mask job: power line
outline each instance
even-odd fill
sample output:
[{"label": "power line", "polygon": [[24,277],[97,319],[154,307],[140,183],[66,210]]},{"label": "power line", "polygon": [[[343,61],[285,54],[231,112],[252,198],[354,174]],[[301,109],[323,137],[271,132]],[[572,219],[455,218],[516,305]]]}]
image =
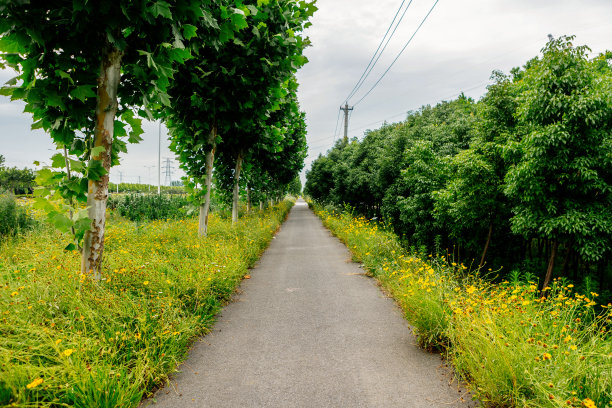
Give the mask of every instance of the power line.
[{"label": "power line", "polygon": [[340,111],[339,109],[338,113],[336,125],[334,132],[334,140],[335,140],[337,133],[339,121],[340,115]]},{"label": "power line", "polygon": [[414,37],[420,29],[431,13],[439,1],[440,0],[436,0],[435,2],[421,22],[417,28],[401,50],[389,66],[383,73],[380,77],[376,82],[365,95],[354,104],[355,107],[372,92],[396,62],[410,43]]},{"label": "power line", "polygon": [[[385,34],[381,40],[376,50],[358,81],[345,100],[345,103],[358,91],[365,81],[380,58],[394,34],[405,15],[413,0],[411,0],[396,25],[379,55],[379,51],[383,43],[387,37],[395,21],[405,2],[405,0],[402,1],[390,24],[389,25]],[[374,61],[375,57],[377,59]]]}]

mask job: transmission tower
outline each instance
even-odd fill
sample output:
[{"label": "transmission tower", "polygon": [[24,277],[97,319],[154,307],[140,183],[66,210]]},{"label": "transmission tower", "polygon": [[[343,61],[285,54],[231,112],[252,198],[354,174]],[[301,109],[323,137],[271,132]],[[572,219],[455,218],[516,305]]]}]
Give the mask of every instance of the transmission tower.
[{"label": "transmission tower", "polygon": [[172,159],[170,158],[164,158],[165,162],[163,167],[162,168],[164,172],[165,176],[165,179],[164,184],[168,186],[171,184],[171,177],[174,172],[173,171],[174,167],[170,164],[172,164]]}]

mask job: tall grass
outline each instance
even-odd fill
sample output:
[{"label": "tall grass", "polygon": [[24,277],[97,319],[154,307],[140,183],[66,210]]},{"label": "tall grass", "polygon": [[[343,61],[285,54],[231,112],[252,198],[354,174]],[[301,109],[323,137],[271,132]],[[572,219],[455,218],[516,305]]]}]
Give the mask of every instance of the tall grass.
[{"label": "tall grass", "polygon": [[208,330],[216,312],[228,300],[240,281],[265,248],[292,205],[285,201],[263,213],[242,218],[236,225],[211,215],[208,238],[197,238],[197,220],[155,221],[136,225],[123,219],[111,218],[108,223],[103,281],[97,284],[79,275],[79,255],[73,252],[63,252],[62,240],[70,240],[50,229],[25,235],[19,243],[0,246],[0,406],[13,404],[22,407],[135,407],[148,391],[164,382],[186,354],[191,340]]},{"label": "tall grass", "polygon": [[612,337],[609,330],[612,316],[611,305],[597,305],[597,293],[581,294],[573,291],[573,285],[557,280],[542,297],[533,282],[517,279],[499,284],[488,282],[462,264],[457,265],[442,256],[408,253],[399,246],[397,237],[363,218],[355,218],[347,214],[331,213],[315,207],[324,224],[349,247],[355,260],[363,262],[368,269],[398,301],[410,323],[415,327],[419,342],[425,348],[444,351],[475,394],[485,405],[507,407],[612,407]]}]

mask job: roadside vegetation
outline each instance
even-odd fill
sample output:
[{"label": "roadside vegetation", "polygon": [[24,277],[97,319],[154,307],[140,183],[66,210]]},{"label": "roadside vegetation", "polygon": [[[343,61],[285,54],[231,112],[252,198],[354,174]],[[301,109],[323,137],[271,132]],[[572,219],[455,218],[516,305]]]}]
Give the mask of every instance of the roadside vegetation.
[{"label": "roadside vegetation", "polygon": [[0,242],[8,237],[16,235],[33,227],[36,223],[31,213],[23,206],[19,205],[15,196],[11,193],[0,189]]},{"label": "roadside vegetation", "polygon": [[284,201],[264,211],[254,211],[234,223],[215,214],[210,215],[210,229],[206,240],[198,238],[198,219],[185,219],[134,223],[114,214],[109,218],[105,249],[104,277],[98,283],[79,273],[80,253],[62,250],[71,237],[43,224],[35,231],[22,233],[16,240],[0,244],[0,405],[48,407],[66,406],[87,407],[135,407],[149,391],[163,384],[186,354],[191,342],[210,328],[215,315],[265,248],[293,204]]},{"label": "roadside vegetation", "polygon": [[612,401],[612,337],[611,333],[612,305],[599,305],[597,292],[578,292],[573,285],[562,279],[557,279],[542,293],[528,275],[515,273],[495,285],[465,265],[453,261],[452,255],[406,251],[397,236],[363,217],[355,217],[347,213],[330,212],[315,204],[315,210],[326,226],[348,246],[355,260],[364,264],[371,275],[376,277],[402,308],[408,321],[414,326],[419,343],[425,348],[444,352],[456,368],[457,373],[468,382],[471,390],[486,406],[549,407],[609,407]]},{"label": "roadside vegetation", "polygon": [[450,253],[455,261],[486,271],[491,267],[499,278],[510,279],[512,273],[529,274],[542,290],[556,277],[566,277],[587,292],[591,289],[612,300],[612,52],[591,56],[587,47],[573,44],[573,37],[559,37],[546,43],[541,54],[507,74],[494,72],[487,92],[478,102],[464,96],[408,113],[405,121],[367,132],[362,140],[341,141],[314,162],[307,176],[305,191],[314,201],[339,208],[348,205],[359,214],[384,221],[401,239],[404,246],[430,253]]}]

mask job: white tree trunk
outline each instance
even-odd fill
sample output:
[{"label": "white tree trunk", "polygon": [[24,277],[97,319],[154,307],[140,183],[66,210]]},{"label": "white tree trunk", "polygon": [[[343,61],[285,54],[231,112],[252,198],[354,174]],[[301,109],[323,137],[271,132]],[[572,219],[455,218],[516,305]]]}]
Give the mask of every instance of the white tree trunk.
[{"label": "white tree trunk", "polygon": [[208,221],[211,197],[212,181],[214,157],[216,149],[216,125],[214,125],[210,132],[208,142],[210,146],[212,146],[211,150],[206,155],[206,173],[205,186],[206,190],[204,204],[200,206],[199,227],[198,233],[200,237],[207,237]]},{"label": "white tree trunk", "polygon": [[247,202],[247,213],[250,213],[251,211],[251,209],[250,188],[247,184],[246,194],[248,195],[246,196]]},{"label": "white tree trunk", "polygon": [[98,180],[88,180],[88,216],[91,220],[91,229],[84,234],[81,268],[81,274],[90,274],[94,280],[101,280],[101,264],[104,246],[105,226],[105,216],[108,193],[108,187],[115,117],[118,105],[117,100],[117,92],[120,80],[120,71],[122,54],[119,50],[113,49],[103,55],[98,81],[96,109],[96,122],[94,138],[94,147],[105,147],[103,151],[90,159],[102,161],[103,167],[108,172]]},{"label": "white tree trunk", "polygon": [[232,224],[236,223],[238,219],[238,213],[239,191],[239,179],[243,160],[242,153],[239,153],[236,162],[234,177],[233,203],[232,204]]}]

